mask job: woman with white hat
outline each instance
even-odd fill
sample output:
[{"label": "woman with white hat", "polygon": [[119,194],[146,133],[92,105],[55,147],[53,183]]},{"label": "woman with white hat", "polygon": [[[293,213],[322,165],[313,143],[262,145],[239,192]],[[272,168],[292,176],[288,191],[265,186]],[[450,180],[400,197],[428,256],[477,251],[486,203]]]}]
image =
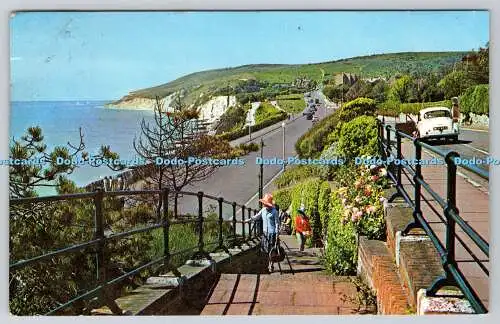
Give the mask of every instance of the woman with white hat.
[{"label": "woman with white hat", "polygon": [[[267,256],[276,243],[277,236],[279,233],[279,218],[277,210],[274,205],[273,197],[271,193],[266,193],[263,198],[259,200],[263,205],[263,207],[258,213],[244,222],[246,223],[260,219],[262,219],[263,223],[263,233],[261,239],[261,251]],[[274,271],[274,263],[270,258],[269,260],[268,269],[270,273]]]}]

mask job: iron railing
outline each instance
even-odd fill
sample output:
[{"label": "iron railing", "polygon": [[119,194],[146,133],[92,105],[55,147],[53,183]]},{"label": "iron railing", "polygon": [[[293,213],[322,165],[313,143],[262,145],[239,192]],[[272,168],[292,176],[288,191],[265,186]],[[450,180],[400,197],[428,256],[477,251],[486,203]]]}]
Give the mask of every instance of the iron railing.
[{"label": "iron railing", "polygon": [[[244,223],[245,218],[257,214],[257,210],[237,203],[228,201],[221,197],[216,197],[200,192],[177,191],[172,194],[168,189],[160,190],[112,191],[105,191],[100,188],[93,192],[42,197],[10,199],[11,208],[28,204],[85,199],[93,199],[94,209],[94,235],[93,239],[82,243],[70,246],[24,260],[18,260],[10,264],[9,268],[11,275],[16,271],[37,263],[47,261],[60,255],[92,248],[90,253],[95,254],[95,262],[97,282],[95,287],[50,310],[45,315],[56,314],[78,301],[86,300],[97,297],[115,313],[122,313],[114,301],[107,297],[105,288],[117,283],[155,265],[162,265],[164,269],[172,271],[177,277],[181,275],[175,266],[171,265],[171,258],[176,255],[195,251],[191,258],[201,258],[212,259],[205,246],[216,245],[215,251],[222,250],[229,253],[228,247],[224,244],[223,229],[223,223],[230,223],[233,231],[228,239],[234,245],[239,246],[241,242],[256,239],[260,232],[258,222]],[[158,258],[140,266],[117,277],[111,278],[106,277],[107,258],[103,255],[106,245],[109,241],[121,239],[133,235],[154,230],[163,229],[163,255]],[[162,206],[157,222],[149,226],[109,235],[104,234],[103,200],[106,197],[147,196],[159,195]],[[169,244],[170,226],[188,223],[197,223],[198,240],[197,246],[189,247],[180,251],[171,251]],[[198,214],[196,219],[178,220],[169,218],[169,199],[172,195],[175,197],[174,202],[175,215],[177,215],[177,208],[178,196],[196,196],[198,201]],[[218,203],[218,238],[216,242],[205,242],[203,232],[204,217],[203,212],[203,204],[205,198]],[[232,211],[232,219],[226,221],[223,217],[223,204],[231,205]],[[237,232],[236,228],[238,223],[242,224],[241,237]],[[237,220],[237,208],[241,209],[241,221]]]},{"label": "iron railing", "polygon": [[[407,134],[397,130],[391,126],[379,121],[378,136],[378,142],[382,157],[386,162],[388,175],[394,183],[397,190],[390,198],[388,202],[392,202],[397,196],[403,198],[413,210],[414,220],[402,231],[402,235],[408,235],[412,229],[423,229],[432,242],[439,254],[444,269],[445,275],[435,280],[427,290],[427,296],[435,296],[440,289],[449,286],[458,287],[469,301],[476,313],[488,313],[487,309],[474,289],[458,267],[455,252],[455,245],[457,240],[471,256],[475,262],[488,277],[490,273],[483,263],[489,261],[478,258],[471,248],[456,233],[456,224],[469,237],[477,248],[489,259],[489,243],[461,217],[456,202],[456,186],[457,166],[453,159],[460,156],[456,151],[444,151],[425,143],[421,139],[412,137]],[[444,159],[447,169],[446,197],[442,197],[434,191],[428,183],[424,180],[420,163],[416,163],[414,167],[408,163],[395,163],[404,159],[402,151],[402,139],[410,140],[413,144],[416,162],[422,161],[422,149],[428,150]],[[424,215],[421,209],[423,200],[446,226],[445,243],[441,242]],[[489,177],[489,172],[474,165],[462,165],[460,166],[488,181]],[[402,184],[402,170],[406,170],[405,174],[413,187],[413,199]],[[422,188],[429,194],[442,209],[441,213],[422,193]]]}]

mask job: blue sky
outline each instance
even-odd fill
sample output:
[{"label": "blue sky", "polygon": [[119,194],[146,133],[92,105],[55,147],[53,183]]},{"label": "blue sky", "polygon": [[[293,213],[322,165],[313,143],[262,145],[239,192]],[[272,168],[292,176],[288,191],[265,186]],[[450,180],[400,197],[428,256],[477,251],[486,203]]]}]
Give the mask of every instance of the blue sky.
[{"label": "blue sky", "polygon": [[165,83],[192,72],[256,63],[311,63],[370,54],[412,51],[459,51],[476,49],[489,41],[489,15],[487,11],[460,11],[450,12],[428,11],[418,12],[403,11],[399,12],[193,12],[179,13],[157,12],[93,12],[19,13],[11,19],[11,100],[110,100],[117,99],[133,90]]}]

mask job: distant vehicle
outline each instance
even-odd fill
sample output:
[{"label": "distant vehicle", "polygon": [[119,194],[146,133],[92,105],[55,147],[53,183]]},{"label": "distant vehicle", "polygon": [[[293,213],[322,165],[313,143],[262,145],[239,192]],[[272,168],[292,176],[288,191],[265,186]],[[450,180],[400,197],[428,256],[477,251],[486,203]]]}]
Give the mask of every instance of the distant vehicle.
[{"label": "distant vehicle", "polygon": [[315,104],[319,104],[320,103],[319,98],[316,98],[315,100]]},{"label": "distant vehicle", "polygon": [[313,124],[314,123],[318,121],[320,119],[316,116],[313,116],[312,119]]},{"label": "distant vehicle", "polygon": [[306,109],[304,110],[302,115],[305,116],[303,115],[307,116],[311,115],[311,117],[314,113],[314,111],[308,108],[309,109]]},{"label": "distant vehicle", "polygon": [[310,99],[309,102],[311,105],[313,103],[313,99]]},{"label": "distant vehicle", "polygon": [[310,114],[306,116],[306,119],[309,120],[313,120],[313,114]]},{"label": "distant vehicle", "polygon": [[417,137],[428,139],[435,138],[448,138],[458,142],[459,133],[458,124],[453,123],[450,109],[443,107],[432,107],[423,109],[419,112],[417,124]]}]

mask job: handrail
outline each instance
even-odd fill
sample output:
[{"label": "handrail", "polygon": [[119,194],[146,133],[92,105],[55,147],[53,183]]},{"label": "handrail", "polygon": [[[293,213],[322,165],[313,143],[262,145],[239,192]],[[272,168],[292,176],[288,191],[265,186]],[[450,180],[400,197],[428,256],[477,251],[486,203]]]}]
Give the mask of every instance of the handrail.
[{"label": "handrail", "polygon": [[[251,223],[245,223],[244,212],[240,221],[236,219],[236,208],[240,207],[249,216],[257,214],[257,210],[249,207],[225,200],[221,197],[217,197],[200,192],[160,190],[104,191],[100,188],[94,192],[61,195],[55,196],[21,198],[11,199],[9,203],[13,206],[33,203],[63,201],[79,199],[93,199],[94,207],[94,236],[92,240],[53,251],[24,260],[15,261],[9,265],[9,271],[14,272],[30,265],[48,260],[61,255],[93,247],[90,253],[96,254],[97,286],[49,311],[47,314],[54,314],[77,301],[94,296],[104,288],[131,276],[146,268],[150,267],[163,261],[163,265],[174,273],[180,275],[177,270],[171,263],[171,257],[180,254],[196,250],[192,258],[211,258],[205,247],[217,245],[216,250],[229,251],[224,242],[230,238],[237,239],[236,224],[242,224],[242,240],[251,240],[260,234],[258,227]],[[145,232],[149,232],[158,229],[163,229],[164,249],[162,257],[142,265],[116,278],[105,278],[105,270],[107,266],[107,260],[104,256],[104,248],[108,241],[115,240]],[[151,225],[118,233],[104,234],[103,200],[107,197],[139,196],[137,195],[157,195],[162,204],[161,218]],[[170,251],[169,242],[169,231],[171,226],[189,223],[197,223],[198,241],[196,246],[180,251]],[[177,209],[178,195],[194,196],[198,197],[198,215],[190,219],[183,220],[169,219],[168,214],[171,207]],[[203,199],[218,201],[218,219],[213,221],[204,220],[203,209]],[[205,242],[203,238],[203,225],[206,222],[218,224],[218,238],[212,242]],[[223,219],[223,204],[232,206],[232,219]],[[224,238],[223,223],[231,223],[233,228],[232,233]],[[169,206],[169,197],[174,197],[174,206]],[[246,224],[248,224],[248,234],[245,230]],[[104,297],[104,303],[109,302]],[[117,309],[116,305],[110,309]]]},{"label": "handrail", "polygon": [[[489,243],[478,233],[461,217],[456,205],[456,183],[457,167],[461,167],[485,179],[489,179],[489,172],[474,165],[457,165],[454,160],[460,155],[452,150],[444,151],[423,142],[418,138],[414,138],[378,120],[378,139],[379,149],[387,165],[388,177],[395,185],[397,192],[389,199],[389,203],[399,196],[403,198],[413,210],[413,220],[401,233],[406,236],[413,228],[422,228],[431,240],[439,255],[445,272],[445,276],[437,279],[427,291],[428,295],[435,296],[439,289],[452,285],[458,287],[469,301],[476,313],[486,313],[487,309],[458,267],[455,255],[455,246],[457,239],[471,255],[473,259],[489,277],[489,272],[469,247],[464,245],[464,241],[454,232],[457,224],[479,249],[489,258]],[[447,172],[446,197],[442,197],[434,191],[422,176],[421,163],[417,163],[413,169],[410,165],[399,163],[395,164],[393,159],[403,159],[401,145],[401,139],[411,140],[413,146],[416,160],[421,161],[423,148],[436,154],[445,160]],[[422,195],[422,189],[429,193],[442,209],[444,215],[446,228],[445,243],[441,242],[421,211],[421,200],[428,202]],[[407,170],[413,177],[414,200],[412,201],[402,183],[402,169]],[[390,134],[394,134],[396,141],[395,150]],[[436,213],[435,208],[430,209]],[[444,218],[438,214],[439,218]]]}]

